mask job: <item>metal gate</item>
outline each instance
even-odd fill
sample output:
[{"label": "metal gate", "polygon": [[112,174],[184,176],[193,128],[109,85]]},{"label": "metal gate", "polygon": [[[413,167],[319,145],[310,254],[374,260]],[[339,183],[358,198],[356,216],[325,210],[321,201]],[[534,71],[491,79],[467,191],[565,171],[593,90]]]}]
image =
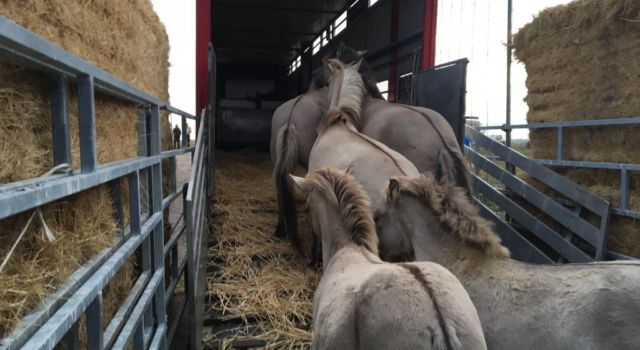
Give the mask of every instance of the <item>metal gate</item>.
[{"label": "metal gate", "polygon": [[[0,15],[0,54],[2,58],[43,72],[51,77],[52,91],[53,156],[55,165],[70,164],[69,85],[77,89],[80,138],[80,170],[0,185],[0,219],[8,218],[101,185],[111,185],[118,222],[123,223],[122,179],[127,179],[129,194],[129,225],[123,227],[116,242],[83,265],[37,309],[23,318],[14,332],[0,341],[0,349],[52,349],[63,343],[66,349],[77,349],[79,345],[79,320],[84,314],[87,326],[87,348],[92,349],[125,349],[132,345],[136,349],[165,349],[172,341],[185,310],[191,323],[197,325],[203,297],[197,291],[202,290],[206,255],[202,253],[207,246],[209,207],[206,189],[211,189],[212,143],[209,109],[202,114],[186,201],[185,223],[175,225],[167,242],[164,236],[165,211],[182,193],[182,186],[176,184],[175,156],[195,151],[183,141],[182,148],[161,152],[161,110],[182,116],[182,135],[186,134],[186,119],[195,117],[168,105],[163,101],[135,88],[93,65],[43,39]],[[139,119],[143,152],[139,157],[105,164],[98,164],[96,152],[95,92],[135,104],[142,114],[130,116]],[[140,252],[142,264],[140,273],[128,295],[108,324],[102,325],[103,302],[102,291],[123,265],[136,251]],[[187,294],[173,319],[167,320],[167,308],[181,278],[186,282]],[[170,194],[163,198],[163,160],[169,160]],[[185,230],[188,234],[188,257],[179,257],[178,243]],[[201,329],[196,327],[192,333],[192,346],[198,349]]]},{"label": "metal gate", "polygon": [[202,345],[202,340],[204,309],[204,301],[206,293],[206,280],[209,234],[213,232],[210,226],[210,198],[209,194],[213,194],[213,160],[215,141],[214,119],[213,114],[215,110],[215,72],[216,62],[213,47],[209,44],[209,87],[210,95],[208,107],[203,111],[198,130],[197,140],[186,198],[186,207],[185,216],[187,224],[188,240],[188,258],[190,270],[190,277],[187,290],[191,303],[189,309],[189,327],[191,331],[190,343],[192,349],[200,349]]}]

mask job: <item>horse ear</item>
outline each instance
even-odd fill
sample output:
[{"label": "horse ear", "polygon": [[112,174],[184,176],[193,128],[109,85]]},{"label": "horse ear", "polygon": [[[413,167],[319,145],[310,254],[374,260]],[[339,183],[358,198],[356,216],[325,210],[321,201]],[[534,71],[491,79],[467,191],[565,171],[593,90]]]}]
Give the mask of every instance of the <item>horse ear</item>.
[{"label": "horse ear", "polygon": [[339,60],[335,59],[327,59],[326,62],[325,62],[328,68],[331,75],[335,74],[335,72],[341,68],[341,64]]},{"label": "horse ear", "polygon": [[354,68],[355,66],[355,70],[359,70],[361,65],[363,61],[363,59],[361,56],[355,63],[353,63]]},{"label": "horse ear", "polygon": [[389,181],[388,189],[387,194],[387,200],[388,202],[392,202],[396,200],[399,194],[400,188],[399,189],[400,185],[399,182],[397,178],[391,178]]},{"label": "horse ear", "polygon": [[338,58],[346,49],[346,45],[342,40],[339,45],[336,53]]},{"label": "horse ear", "polygon": [[302,193],[306,197],[308,193],[308,187],[307,181],[305,178],[292,175],[288,175],[293,185],[296,192]]}]

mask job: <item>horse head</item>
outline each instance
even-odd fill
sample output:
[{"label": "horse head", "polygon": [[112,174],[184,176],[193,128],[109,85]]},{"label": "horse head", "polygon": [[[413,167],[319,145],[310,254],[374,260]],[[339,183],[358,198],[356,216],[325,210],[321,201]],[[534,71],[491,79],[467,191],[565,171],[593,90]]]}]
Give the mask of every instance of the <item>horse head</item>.
[{"label": "horse head", "polygon": [[318,129],[321,132],[336,122],[340,120],[357,129],[359,128],[362,102],[366,94],[366,89],[361,76],[358,72],[362,60],[349,64],[345,64],[336,59],[329,59],[326,63],[328,69],[330,73],[328,93],[329,99],[329,109],[327,113],[320,122]]},{"label": "horse head", "polygon": [[371,213],[369,199],[360,184],[351,176],[333,168],[322,168],[309,173],[303,178],[290,175],[296,191],[303,194],[309,207],[315,232],[320,235],[322,241],[323,263],[327,265],[334,253],[346,244],[353,243],[378,256],[378,237],[375,231],[375,225]]},{"label": "horse head", "polygon": [[457,240],[478,248],[488,256],[502,258],[509,257],[509,251],[501,244],[499,236],[493,231],[491,223],[480,216],[478,211],[463,189],[452,183],[439,183],[431,173],[425,173],[415,178],[402,176],[391,178],[387,191],[387,201],[384,211],[376,213],[376,224],[378,232],[383,235],[387,232],[402,232],[407,235],[406,239],[412,242],[416,258],[422,260],[429,258],[431,254],[437,254],[439,242],[450,240],[442,235],[453,235]]},{"label": "horse head", "polygon": [[370,97],[382,99],[383,98],[379,90],[371,68],[365,58],[367,51],[359,51],[345,45],[342,41],[338,46],[333,48],[324,56],[323,61],[324,64],[314,70],[312,79],[311,88],[312,89],[316,90],[329,85],[329,79],[330,73],[326,62],[331,59],[336,59],[345,64],[350,64],[358,61],[362,61],[358,70],[362,77]]}]

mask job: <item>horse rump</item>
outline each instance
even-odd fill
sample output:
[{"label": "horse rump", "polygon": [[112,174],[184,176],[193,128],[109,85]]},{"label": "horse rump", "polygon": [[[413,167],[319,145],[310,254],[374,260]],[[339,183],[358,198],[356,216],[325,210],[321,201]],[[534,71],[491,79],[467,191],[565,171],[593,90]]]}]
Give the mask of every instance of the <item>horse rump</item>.
[{"label": "horse rump", "polygon": [[467,194],[471,197],[472,191],[469,171],[464,161],[464,157],[460,151],[456,149],[452,149],[445,143],[445,149],[441,149],[438,156],[438,160],[437,179],[441,184],[450,183],[456,184],[466,190]]}]

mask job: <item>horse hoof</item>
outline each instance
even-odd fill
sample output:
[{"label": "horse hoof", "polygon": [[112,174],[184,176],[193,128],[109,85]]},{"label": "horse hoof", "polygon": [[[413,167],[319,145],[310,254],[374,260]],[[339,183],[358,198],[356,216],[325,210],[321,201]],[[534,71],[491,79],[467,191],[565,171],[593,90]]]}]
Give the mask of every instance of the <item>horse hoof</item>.
[{"label": "horse hoof", "polygon": [[285,238],[285,233],[283,228],[282,225],[277,225],[274,231],[274,236],[278,238]]},{"label": "horse hoof", "polygon": [[307,267],[311,268],[312,269],[320,269],[322,266],[321,262],[316,259],[309,259],[307,263]]}]

